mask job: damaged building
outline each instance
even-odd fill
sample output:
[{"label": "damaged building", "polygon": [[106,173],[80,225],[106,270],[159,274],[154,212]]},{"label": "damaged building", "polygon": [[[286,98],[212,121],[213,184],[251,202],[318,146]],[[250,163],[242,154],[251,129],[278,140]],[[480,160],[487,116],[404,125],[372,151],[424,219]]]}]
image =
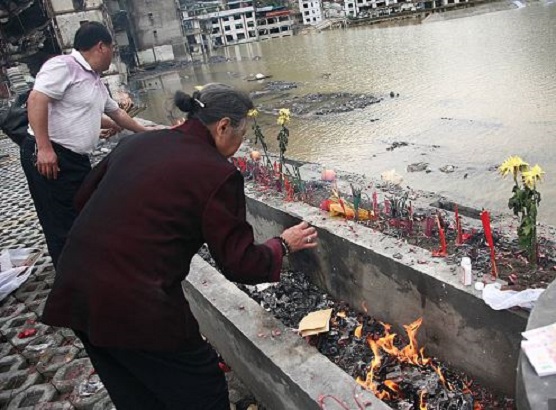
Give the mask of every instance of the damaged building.
[{"label": "damaged building", "polygon": [[119,2],[115,0],[0,0],[0,97],[7,98],[13,93],[29,87],[29,83],[46,60],[53,56],[71,51],[74,35],[81,24],[91,21],[98,21],[107,26],[112,33],[119,50],[114,56],[113,63],[103,77],[112,92],[119,90],[127,81],[128,68],[137,65],[134,38],[132,34],[133,27],[129,21],[127,11],[121,9]]}]

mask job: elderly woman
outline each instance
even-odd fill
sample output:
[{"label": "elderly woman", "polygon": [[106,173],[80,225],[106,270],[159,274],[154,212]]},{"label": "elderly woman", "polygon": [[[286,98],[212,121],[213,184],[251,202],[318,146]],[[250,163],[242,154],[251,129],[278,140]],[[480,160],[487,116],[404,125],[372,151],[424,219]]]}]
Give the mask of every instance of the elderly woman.
[{"label": "elderly woman", "polygon": [[207,244],[214,259],[226,277],[234,281],[251,284],[279,280],[283,257],[288,254],[316,246],[316,230],[305,223],[287,229],[278,237],[256,246],[251,226],[246,222],[245,196],[242,176],[228,160],[239,148],[247,128],[247,113],[254,105],[247,95],[223,84],[211,84],[190,96],[180,92],[176,94],[176,106],[188,114],[188,120],[177,128],[144,133],[124,139],[88,176],[75,199],[80,213],[71,231],[58,265],[56,279],[44,310],[43,321],[50,325],[72,328],[82,341],[96,370],[118,409],[196,409],[200,410],[229,409],[228,394],[225,378],[219,367],[216,354],[203,339],[180,286],[188,272],[192,258],[203,244]]}]

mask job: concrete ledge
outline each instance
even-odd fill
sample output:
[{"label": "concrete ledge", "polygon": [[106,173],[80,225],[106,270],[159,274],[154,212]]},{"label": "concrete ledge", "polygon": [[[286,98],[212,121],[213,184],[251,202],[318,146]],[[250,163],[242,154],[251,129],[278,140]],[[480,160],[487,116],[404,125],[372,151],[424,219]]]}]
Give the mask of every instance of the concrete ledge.
[{"label": "concrete ledge", "polygon": [[330,218],[317,209],[302,203],[289,203],[258,192],[247,186],[247,214],[258,242],[279,234],[283,229],[296,223],[301,219],[307,221],[318,229],[320,246],[317,250],[299,253],[290,258],[291,266],[310,275],[314,283],[338,299],[346,301],[359,310],[368,309],[369,315],[398,326],[410,323],[419,317],[424,319],[418,342],[426,347],[426,352],[466,372],[486,385],[509,395],[514,395],[516,369],[520,347],[521,333],[526,327],[527,314],[523,312],[495,311],[483,302],[478,291],[460,284],[457,276],[442,259],[433,259],[430,252],[357,224],[340,219]]},{"label": "concrete ledge", "polygon": [[[527,358],[524,353],[521,352],[519,360],[517,386],[517,405],[520,410],[556,410],[556,375],[543,377],[539,377]],[[553,282],[541,296],[537,302],[532,312],[526,330],[530,330],[545,326],[550,325],[556,322],[556,313],[555,309],[556,303],[556,282]]]},{"label": "concrete ledge", "polygon": [[361,391],[352,378],[299,337],[288,330],[277,320],[207,263],[197,256],[193,260],[190,273],[183,283],[183,289],[192,311],[199,322],[202,332],[215,347],[240,378],[263,404],[274,410],[311,409],[320,409],[319,398],[325,395],[331,395],[344,402],[348,408],[360,408],[355,401],[372,403],[371,408],[377,410],[390,408],[369,392]]}]

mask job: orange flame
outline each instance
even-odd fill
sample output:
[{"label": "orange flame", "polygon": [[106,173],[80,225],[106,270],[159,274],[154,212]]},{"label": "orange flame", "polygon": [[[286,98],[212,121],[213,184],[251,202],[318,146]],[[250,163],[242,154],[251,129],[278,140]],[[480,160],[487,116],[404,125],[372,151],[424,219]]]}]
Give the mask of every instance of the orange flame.
[{"label": "orange flame", "polygon": [[385,382],[384,380],[384,384],[387,388],[396,393],[398,393],[400,392],[400,388],[397,383],[394,382],[390,380],[386,380]]},{"label": "orange flame", "polygon": [[425,391],[421,391],[419,397],[420,401],[419,406],[419,410],[427,410],[427,406],[424,399]]},{"label": "orange flame", "polygon": [[390,333],[391,326],[383,323],[386,335],[378,340],[377,341],[378,346],[387,353],[397,358],[402,363],[408,363],[423,366],[430,363],[430,359],[424,357],[424,348],[418,350],[417,337],[417,333],[422,323],[422,318],[420,318],[409,325],[404,325],[404,328],[408,334],[409,344],[400,350],[394,345],[395,333]]},{"label": "orange flame", "polygon": [[446,386],[446,381],[441,371],[440,366],[434,366],[432,363],[431,365],[439,377],[440,380],[443,385]]}]

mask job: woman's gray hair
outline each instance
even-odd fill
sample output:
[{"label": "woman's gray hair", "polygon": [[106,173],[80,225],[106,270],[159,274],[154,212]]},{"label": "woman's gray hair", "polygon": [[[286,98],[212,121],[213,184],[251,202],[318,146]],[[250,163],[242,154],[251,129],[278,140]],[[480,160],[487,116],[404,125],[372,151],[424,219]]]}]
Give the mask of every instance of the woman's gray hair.
[{"label": "woman's gray hair", "polygon": [[212,124],[226,117],[230,118],[232,127],[237,127],[240,123],[246,117],[249,110],[253,109],[254,105],[247,93],[237,90],[230,86],[219,83],[212,83],[203,87],[201,91],[195,91],[191,96],[181,91],[176,92],[174,99],[176,107],[187,114],[188,119],[198,118],[205,125]]}]

